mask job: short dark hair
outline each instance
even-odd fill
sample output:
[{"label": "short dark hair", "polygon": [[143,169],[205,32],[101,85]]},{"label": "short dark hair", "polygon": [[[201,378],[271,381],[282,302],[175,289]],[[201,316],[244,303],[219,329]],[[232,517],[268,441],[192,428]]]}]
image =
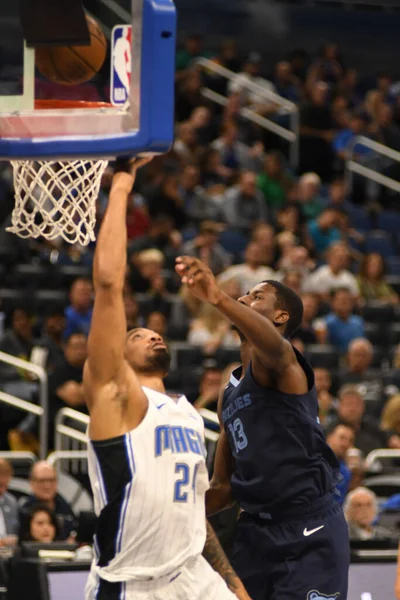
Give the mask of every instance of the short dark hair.
[{"label": "short dark hair", "polygon": [[344,421],[340,420],[336,420],[331,423],[325,428],[325,437],[327,437],[333,433],[334,433],[336,429],[340,426],[346,427],[352,431],[355,436],[356,432],[356,431],[354,427],[350,424]]},{"label": "short dark hair", "polygon": [[301,299],[292,289],[280,282],[273,280],[266,280],[262,282],[270,285],[275,288],[277,303],[278,307],[288,312],[289,318],[285,326],[284,337],[290,339],[300,326],[303,319],[303,304]]},{"label": "short dark hair", "polygon": [[19,538],[20,542],[29,541],[35,541],[32,537],[30,529],[32,520],[37,513],[41,512],[45,512],[49,517],[51,523],[55,529],[55,536],[54,540],[60,539],[60,527],[55,511],[49,508],[46,504],[42,503],[35,503],[32,508],[28,511],[22,513],[22,520],[20,534]]}]

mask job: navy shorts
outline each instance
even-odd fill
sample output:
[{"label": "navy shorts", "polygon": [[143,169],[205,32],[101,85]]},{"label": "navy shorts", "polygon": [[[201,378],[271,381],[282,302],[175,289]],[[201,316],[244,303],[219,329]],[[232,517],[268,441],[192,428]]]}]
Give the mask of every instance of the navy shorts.
[{"label": "navy shorts", "polygon": [[245,512],[240,515],[231,556],[231,563],[253,600],[346,600],[347,596],[350,553],[347,525],[341,507],[331,495],[318,501],[294,515],[268,520]]}]

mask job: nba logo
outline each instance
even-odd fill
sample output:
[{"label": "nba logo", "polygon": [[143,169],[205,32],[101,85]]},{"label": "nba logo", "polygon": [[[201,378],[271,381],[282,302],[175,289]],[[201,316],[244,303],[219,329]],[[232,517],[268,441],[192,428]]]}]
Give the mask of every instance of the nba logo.
[{"label": "nba logo", "polygon": [[114,27],[112,34],[111,80],[111,103],[116,106],[124,105],[128,99],[130,94],[131,72],[132,44],[132,26],[128,25],[121,25]]}]

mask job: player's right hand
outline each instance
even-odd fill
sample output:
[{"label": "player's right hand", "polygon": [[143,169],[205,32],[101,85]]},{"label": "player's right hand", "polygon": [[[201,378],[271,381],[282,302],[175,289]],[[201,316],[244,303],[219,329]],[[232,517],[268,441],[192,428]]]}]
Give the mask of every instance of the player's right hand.
[{"label": "player's right hand", "polygon": [[143,157],[139,158],[135,158],[128,160],[124,163],[117,163],[117,167],[112,179],[112,185],[111,189],[115,189],[117,188],[124,191],[129,194],[131,191],[135,181],[137,170],[151,161],[153,157]]}]

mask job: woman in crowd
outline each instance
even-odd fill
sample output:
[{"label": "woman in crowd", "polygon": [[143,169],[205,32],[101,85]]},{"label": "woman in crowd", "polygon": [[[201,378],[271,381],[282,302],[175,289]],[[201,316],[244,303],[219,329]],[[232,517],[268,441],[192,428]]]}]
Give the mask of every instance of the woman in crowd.
[{"label": "woman in crowd", "polygon": [[29,541],[41,543],[49,543],[53,542],[59,538],[59,527],[55,513],[45,505],[39,504],[35,506],[30,514],[27,522],[21,526],[20,541]]},{"label": "woman in crowd", "polygon": [[357,279],[361,297],[366,301],[379,301],[385,303],[390,303],[394,304],[398,303],[398,296],[391,286],[385,282],[385,265],[383,257],[377,253],[371,253],[365,256]]}]

